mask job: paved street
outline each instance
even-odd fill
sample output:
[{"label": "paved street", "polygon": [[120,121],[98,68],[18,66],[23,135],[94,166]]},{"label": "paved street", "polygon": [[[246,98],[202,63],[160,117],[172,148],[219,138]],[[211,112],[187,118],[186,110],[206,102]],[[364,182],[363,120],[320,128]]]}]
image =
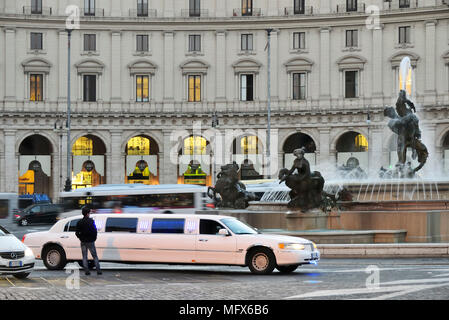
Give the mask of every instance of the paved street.
[{"label": "paved street", "polygon": [[107,300],[111,299],[128,300],[157,299],[172,300],[274,300],[317,299],[333,300],[346,299],[404,299],[445,300],[449,299],[449,259],[357,259],[353,260],[341,259],[323,259],[318,266],[304,266],[299,268],[293,274],[285,275],[276,272],[268,276],[256,276],[251,274],[247,268],[236,267],[146,265],[103,264],[104,272],[102,276],[97,276],[95,272],[86,277],[81,269],[78,283],[75,270],[49,271],[44,268],[40,260],[35,270],[26,281],[10,277],[0,277],[0,300],[9,299],[68,299]]},{"label": "paved street", "polygon": [[[220,266],[129,265],[103,263],[103,276],[97,276],[94,271],[90,276],[85,276],[82,270],[78,272],[78,265],[71,264],[63,271],[49,271],[43,265],[42,261],[37,261],[36,269],[28,279],[20,280],[13,277],[0,277],[0,300],[11,299],[58,299],[107,300],[111,299],[128,300],[193,300],[316,300],[365,299],[414,299],[445,300],[449,299],[449,259],[441,258],[404,259],[322,259],[318,266],[310,265],[299,267],[292,275],[282,275],[276,271],[270,276],[254,276],[247,268]],[[20,239],[27,232],[46,230],[49,226],[39,226],[19,227],[8,223],[6,227]]]}]

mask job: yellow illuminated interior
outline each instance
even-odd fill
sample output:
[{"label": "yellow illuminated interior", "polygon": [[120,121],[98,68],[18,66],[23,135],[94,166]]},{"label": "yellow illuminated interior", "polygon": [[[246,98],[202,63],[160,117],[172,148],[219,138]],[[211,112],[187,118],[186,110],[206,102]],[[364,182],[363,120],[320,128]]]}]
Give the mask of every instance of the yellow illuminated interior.
[{"label": "yellow illuminated interior", "polygon": [[188,86],[189,94],[188,92],[189,98],[189,102],[196,102],[201,101],[201,76],[189,76],[189,81]]},{"label": "yellow illuminated interior", "polygon": [[29,194],[33,194],[34,192],[35,175],[33,170],[28,170],[25,174],[19,177],[19,193],[20,195]]},{"label": "yellow illuminated interior", "polygon": [[206,148],[207,142],[205,138],[198,136],[192,137],[194,136],[190,137],[189,137],[184,140],[184,155],[206,155]]},{"label": "yellow illuminated interior", "polygon": [[362,135],[360,134],[355,137],[355,146],[357,150],[363,151],[367,151],[368,149],[368,140]]},{"label": "yellow illuminated interior", "polygon": [[246,136],[241,139],[241,149],[243,154],[258,154],[258,137],[256,136]]},{"label": "yellow illuminated interior", "polygon": [[139,102],[147,102],[149,99],[149,77],[147,76],[137,76],[136,79],[136,100]]},{"label": "yellow illuminated interior", "polygon": [[72,148],[72,152],[74,156],[92,156],[93,154],[93,140],[86,137],[81,137],[76,141]]},{"label": "yellow illuminated interior", "polygon": [[127,146],[127,155],[150,155],[150,141],[148,138],[142,137],[138,136],[140,137],[135,137],[129,140]]}]

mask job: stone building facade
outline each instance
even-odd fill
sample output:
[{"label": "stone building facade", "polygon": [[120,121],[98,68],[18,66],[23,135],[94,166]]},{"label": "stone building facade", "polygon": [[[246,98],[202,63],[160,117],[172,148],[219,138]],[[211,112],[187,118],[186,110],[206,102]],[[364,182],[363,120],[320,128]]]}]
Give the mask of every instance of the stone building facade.
[{"label": "stone building facade", "polygon": [[[399,63],[404,56],[410,57],[413,70],[413,100],[417,106],[424,142],[429,148],[431,168],[449,169],[449,6],[446,0],[313,0],[0,0],[0,192],[37,192],[31,171],[42,170],[49,182],[49,192],[53,198],[63,189],[67,165],[67,131],[65,127],[67,100],[68,34],[66,30],[67,7],[72,4],[79,8],[79,29],[73,30],[71,37],[71,162],[74,180],[83,180],[82,171],[91,179],[73,187],[104,183],[142,182],[147,183],[213,183],[213,176],[220,164],[233,161],[253,165],[257,177],[275,176],[279,168],[290,166],[292,149],[304,146],[312,166],[320,168],[325,176],[344,164],[349,157],[356,157],[365,171],[375,173],[382,166],[395,165],[395,143],[383,113],[384,106],[395,104],[398,92]],[[192,159],[201,165],[200,173],[189,180]],[[269,154],[267,143],[268,100],[271,110]],[[269,61],[267,29],[271,29]],[[219,126],[212,128],[213,119],[218,119]],[[268,73],[271,94],[268,98]],[[144,165],[137,171],[140,159]]]}]

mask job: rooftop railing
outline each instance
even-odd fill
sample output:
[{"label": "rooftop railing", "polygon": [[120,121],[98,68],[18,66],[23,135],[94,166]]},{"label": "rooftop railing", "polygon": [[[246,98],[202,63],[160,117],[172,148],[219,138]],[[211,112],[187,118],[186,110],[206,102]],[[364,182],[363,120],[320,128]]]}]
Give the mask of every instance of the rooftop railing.
[{"label": "rooftop railing", "polygon": [[313,15],[314,13],[314,8],[311,6],[306,6],[306,7],[298,9],[293,7],[285,7],[280,9],[280,15],[290,16],[299,15]]},{"label": "rooftop railing", "polygon": [[157,17],[157,10],[155,9],[129,9],[129,17],[146,18],[153,18]]},{"label": "rooftop railing", "polygon": [[262,16],[261,8],[250,8],[244,9],[240,8],[237,8],[233,9],[233,16],[235,17],[254,16]]},{"label": "rooftop railing", "polygon": [[181,12],[181,16],[184,17],[209,17],[209,10],[205,9],[182,9]]},{"label": "rooftop railing", "polygon": [[339,3],[336,7],[336,13],[365,13],[365,3],[355,3],[354,5],[340,4]]},{"label": "rooftop railing", "polygon": [[36,15],[49,16],[53,14],[53,10],[52,7],[39,7],[27,6],[23,6],[22,10],[24,15]]},{"label": "rooftop railing", "polygon": [[104,17],[104,8],[81,8],[80,11],[81,14],[85,17]]}]

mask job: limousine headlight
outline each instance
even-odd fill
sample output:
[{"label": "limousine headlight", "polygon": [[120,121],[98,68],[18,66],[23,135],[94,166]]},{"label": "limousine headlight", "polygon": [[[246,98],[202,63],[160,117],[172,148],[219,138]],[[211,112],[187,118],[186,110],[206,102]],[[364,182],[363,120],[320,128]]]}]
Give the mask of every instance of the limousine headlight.
[{"label": "limousine headlight", "polygon": [[34,255],[33,251],[29,248],[28,247],[25,251],[25,256],[30,257],[34,257]]},{"label": "limousine headlight", "polygon": [[291,250],[304,250],[305,248],[306,247],[302,244],[296,243],[279,243],[279,245],[278,245],[280,249]]}]

